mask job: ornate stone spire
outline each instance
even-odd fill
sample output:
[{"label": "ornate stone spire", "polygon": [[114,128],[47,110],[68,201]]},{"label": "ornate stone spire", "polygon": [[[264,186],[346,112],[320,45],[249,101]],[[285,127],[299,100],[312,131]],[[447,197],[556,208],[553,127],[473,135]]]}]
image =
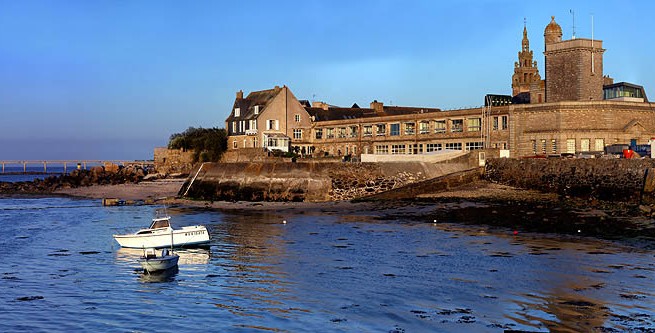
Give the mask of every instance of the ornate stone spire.
[{"label": "ornate stone spire", "polygon": [[531,84],[541,80],[538,70],[536,61],[533,61],[533,51],[530,50],[527,32],[527,25],[524,17],[524,25],[521,51],[518,52],[518,62],[515,62],[515,66],[514,73],[512,77],[512,95],[515,96],[521,93],[530,91]]}]

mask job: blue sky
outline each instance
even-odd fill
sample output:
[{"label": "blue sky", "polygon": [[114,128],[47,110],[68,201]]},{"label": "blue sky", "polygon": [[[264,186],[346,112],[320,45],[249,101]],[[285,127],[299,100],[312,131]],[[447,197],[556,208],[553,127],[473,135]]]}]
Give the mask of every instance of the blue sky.
[{"label": "blue sky", "polygon": [[438,107],[444,109],[480,106],[486,93],[511,94],[511,77],[521,42],[524,16],[535,57],[543,77],[543,31],[553,14],[563,29],[565,39],[571,39],[574,11],[577,38],[591,38],[591,14],[594,18],[594,37],[604,42],[604,72],[616,80],[643,85],[650,99],[655,99],[655,67],[653,54],[655,24],[651,17],[655,6],[651,1],[602,2],[598,1],[347,1],[343,0],[269,1],[30,1],[0,0],[0,159],[151,159],[154,146],[166,146],[170,135],[190,127],[222,127],[239,89],[249,92],[286,84],[299,99],[320,100],[349,107],[354,102],[364,106],[376,99],[386,104]]}]

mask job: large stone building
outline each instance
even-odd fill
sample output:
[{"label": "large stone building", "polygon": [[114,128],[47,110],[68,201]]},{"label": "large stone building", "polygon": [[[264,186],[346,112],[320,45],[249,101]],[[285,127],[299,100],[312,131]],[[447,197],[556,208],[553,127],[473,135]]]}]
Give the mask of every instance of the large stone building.
[{"label": "large stone building", "polygon": [[332,106],[321,102],[300,101],[285,87],[253,92],[244,98],[242,91],[238,92],[232,111],[226,122],[230,149],[259,148],[270,150],[294,151],[317,156],[341,156],[367,154],[424,154],[446,149],[464,151],[485,148],[497,148],[506,150],[514,157],[537,155],[603,151],[606,146],[631,142],[646,143],[655,133],[655,108],[648,102],[643,87],[623,82],[614,84],[612,79],[603,75],[603,57],[602,41],[581,38],[562,41],[562,30],[553,17],[544,32],[545,50],[545,77],[542,81],[531,50],[526,26],[512,77],[512,95],[486,95],[484,107],[446,111],[431,107],[410,107],[388,106],[374,100],[367,109],[355,105],[348,108]]}]

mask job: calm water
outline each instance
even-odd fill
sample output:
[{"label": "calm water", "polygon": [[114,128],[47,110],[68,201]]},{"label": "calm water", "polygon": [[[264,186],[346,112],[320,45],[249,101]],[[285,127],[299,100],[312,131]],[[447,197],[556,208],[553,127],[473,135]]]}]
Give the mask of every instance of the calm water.
[{"label": "calm water", "polygon": [[344,216],[337,213],[273,215],[258,212],[231,214],[195,209],[168,208],[176,225],[205,224],[213,236],[210,249],[181,250],[179,271],[163,275],[142,275],[136,260],[142,251],[120,249],[110,235],[147,226],[157,206],[102,207],[98,201],[61,198],[2,198],[0,204],[2,262],[0,269],[0,331],[115,331],[172,332],[197,331],[268,332],[272,331],[371,332],[502,332],[506,329],[539,331],[608,332],[655,328],[655,252],[604,241],[525,234],[516,237],[503,230],[494,231],[479,227],[399,221],[381,221],[365,216]]}]

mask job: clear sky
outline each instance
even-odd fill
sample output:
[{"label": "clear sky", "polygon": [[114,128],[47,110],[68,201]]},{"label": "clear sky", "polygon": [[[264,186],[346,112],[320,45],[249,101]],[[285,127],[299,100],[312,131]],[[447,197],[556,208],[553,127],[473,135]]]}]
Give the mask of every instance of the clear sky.
[{"label": "clear sky", "polygon": [[591,15],[594,19],[594,37],[604,42],[604,75],[644,86],[650,99],[655,99],[655,19],[655,1],[435,1],[431,0],[377,1],[322,0],[284,1],[130,1],[0,0],[0,159],[152,159],[154,146],[165,146],[171,134],[193,127],[223,127],[239,88],[246,93],[287,84],[298,99],[319,100],[346,107],[356,103],[365,107],[374,99],[393,105],[438,107],[444,109],[482,106],[485,93],[510,94],[513,69],[520,47],[525,17],[531,45],[543,78],[543,32],[552,14],[562,27],[565,39],[571,39],[574,10],[576,37],[591,38]]}]

